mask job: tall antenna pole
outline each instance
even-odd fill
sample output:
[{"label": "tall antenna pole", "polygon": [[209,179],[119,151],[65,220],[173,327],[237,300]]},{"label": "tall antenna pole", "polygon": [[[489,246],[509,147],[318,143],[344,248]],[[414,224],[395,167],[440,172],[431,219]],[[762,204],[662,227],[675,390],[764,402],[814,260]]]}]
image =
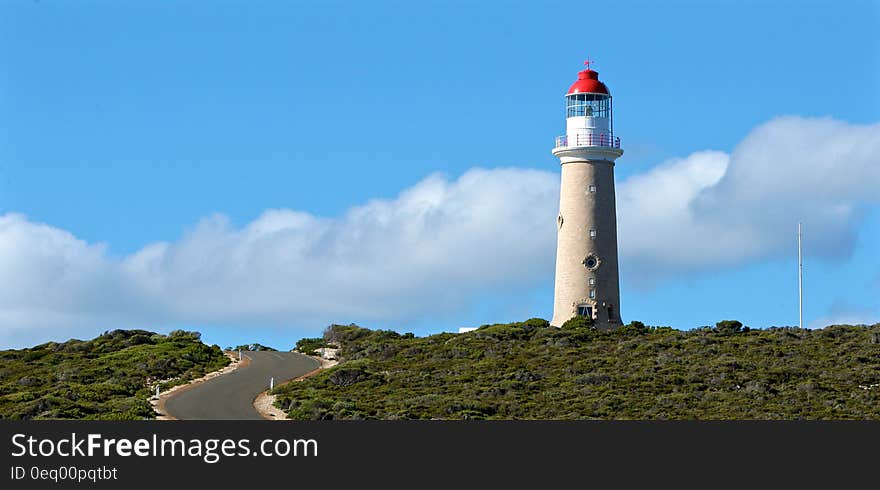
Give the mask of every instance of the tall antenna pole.
[{"label": "tall antenna pole", "polygon": [[802,248],[802,223],[798,221],[798,281],[799,303],[799,327],[803,329],[803,271]]}]

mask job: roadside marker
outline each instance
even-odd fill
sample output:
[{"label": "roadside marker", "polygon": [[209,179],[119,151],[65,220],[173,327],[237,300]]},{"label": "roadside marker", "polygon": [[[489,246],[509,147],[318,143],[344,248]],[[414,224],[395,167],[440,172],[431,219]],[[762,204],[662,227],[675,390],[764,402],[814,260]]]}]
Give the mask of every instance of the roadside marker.
[{"label": "roadside marker", "polygon": [[270,390],[274,389],[274,377],[271,377],[270,380]]}]

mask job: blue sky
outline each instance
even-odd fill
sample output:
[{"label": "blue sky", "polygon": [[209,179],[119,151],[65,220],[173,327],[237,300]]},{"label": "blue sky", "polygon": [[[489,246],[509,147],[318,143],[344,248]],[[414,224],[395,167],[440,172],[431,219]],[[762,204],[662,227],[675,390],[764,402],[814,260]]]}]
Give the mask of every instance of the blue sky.
[{"label": "blue sky", "polygon": [[[618,185],[681,161],[708,169],[699,152],[713,150],[732,156],[728,168],[756,168],[754,149],[768,135],[836,135],[829,147],[857,132],[874,145],[880,116],[880,8],[876,2],[614,2],[370,2],[82,2],[44,0],[0,3],[0,215],[10,219],[0,249],[0,270],[7,288],[0,288],[0,343],[13,347],[68,336],[88,337],[113,327],[200,329],[207,341],[222,344],[256,341],[287,348],[300,337],[318,335],[329,321],[428,333],[465,326],[551,316],[555,203],[551,179],[560,169],[549,148],[564,126],[562,96],[588,55],[614,95],[615,129],[626,152],[616,167]],[[794,178],[777,199],[747,201],[733,176],[720,187],[731,200],[718,215],[781,214],[759,230],[764,248],[688,262],[689,248],[673,260],[655,259],[632,211],[620,239],[640,243],[630,255],[622,248],[622,317],[687,329],[734,317],[756,327],[797,323],[795,218],[803,208],[806,238],[806,323],[815,326],[827,321],[880,321],[880,209],[865,181],[880,183],[868,164],[880,162],[870,154],[850,169],[847,148],[830,156],[842,182],[836,194],[822,201],[807,177],[820,175],[805,154],[802,182]],[[476,176],[499,188],[481,197],[512,201],[525,210],[547,205],[550,240],[521,240],[516,233],[543,233],[514,223],[484,237],[443,221],[443,236],[463,235],[461,251],[423,230],[411,242],[398,237],[385,219],[411,215],[404,195],[412,188],[459,207],[460,201],[498,211],[490,223],[519,216],[469,194],[464,179],[472,168],[522,170]],[[352,258],[357,274],[322,269],[314,243],[298,258],[289,246],[261,248],[259,255],[292,263],[290,284],[272,272],[272,260],[234,262],[239,244],[251,224],[296,228],[304,218],[304,234],[322,233],[331,248],[363,239],[369,249],[373,230],[401,247]],[[191,245],[180,257],[217,256],[217,268],[180,276],[181,265],[133,273],[158,242],[173,250],[184,241]],[[482,246],[516,250],[480,272],[481,256],[460,256]],[[136,292],[119,293],[131,276],[150,284],[150,302]],[[414,250],[431,251],[414,259],[408,275],[388,263]],[[700,249],[724,248],[709,236],[693,237]],[[817,210],[846,206],[838,224]],[[442,262],[476,263],[465,274]],[[170,305],[162,294],[188,298],[187,305]],[[780,116],[798,117],[794,124],[766,125]],[[285,294],[301,299],[296,308],[283,305]],[[248,291],[221,290],[219,284],[240,285]],[[798,194],[813,200],[801,208]],[[265,210],[289,211],[266,217]]]}]

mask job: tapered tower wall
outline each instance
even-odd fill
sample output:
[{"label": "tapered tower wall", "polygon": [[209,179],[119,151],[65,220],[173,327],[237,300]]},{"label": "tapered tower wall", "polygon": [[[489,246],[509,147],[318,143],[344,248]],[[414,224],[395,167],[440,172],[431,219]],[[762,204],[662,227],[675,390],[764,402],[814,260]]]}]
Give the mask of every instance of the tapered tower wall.
[{"label": "tapered tower wall", "polygon": [[557,253],[554,309],[552,325],[561,326],[564,322],[578,314],[578,306],[589,306],[597,326],[601,328],[612,328],[620,324],[620,313],[616,213],[613,160],[588,159],[587,154],[581,159],[562,164],[561,178],[560,211],[557,220]]}]

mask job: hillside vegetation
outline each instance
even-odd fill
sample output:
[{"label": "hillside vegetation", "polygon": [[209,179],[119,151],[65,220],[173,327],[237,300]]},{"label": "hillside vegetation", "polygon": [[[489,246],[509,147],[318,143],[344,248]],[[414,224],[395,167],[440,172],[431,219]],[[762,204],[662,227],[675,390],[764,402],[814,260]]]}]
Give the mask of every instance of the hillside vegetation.
[{"label": "hillside vegetation", "polygon": [[175,331],[166,336],[143,330],[114,330],[89,341],[71,340],[63,343],[49,342],[29,349],[0,351],[0,418],[29,419],[134,419],[153,418],[155,414],[148,400],[156,384],[160,384],[162,389],[185,382],[226,366],[229,360],[218,347],[203,345],[197,332]]},{"label": "hillside vegetation", "polygon": [[225,350],[232,351],[277,351],[277,349],[257,343],[252,343],[250,344],[243,344],[234,347],[230,346]]},{"label": "hillside vegetation", "polygon": [[311,378],[276,388],[277,405],[296,419],[782,419],[880,419],[880,323],[869,327],[837,325],[818,330],[791,328],[749,329],[732,320],[690,331],[648,327],[636,322],[614,332],[601,332],[579,321],[570,321],[561,329],[549,327],[545,320],[533,319],[519,323],[491,325],[463,334],[445,333],[422,338],[386,331],[334,325],[325,332],[324,341],[341,345],[342,363]]}]

